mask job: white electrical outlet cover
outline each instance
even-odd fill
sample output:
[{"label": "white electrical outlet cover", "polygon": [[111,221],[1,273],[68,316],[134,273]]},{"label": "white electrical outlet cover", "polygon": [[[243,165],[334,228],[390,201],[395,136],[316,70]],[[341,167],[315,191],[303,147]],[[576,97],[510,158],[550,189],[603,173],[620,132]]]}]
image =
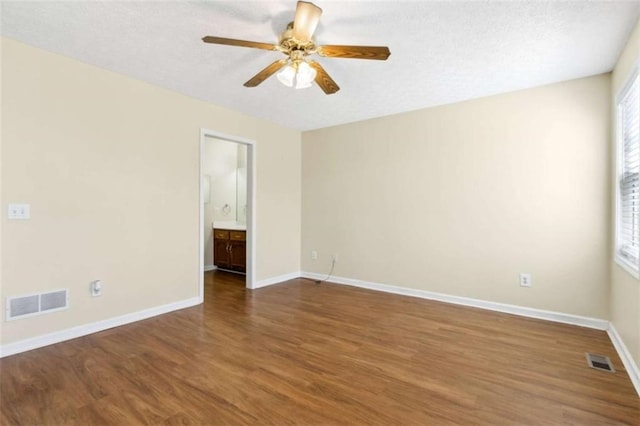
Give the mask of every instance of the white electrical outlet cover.
[{"label": "white electrical outlet cover", "polygon": [[30,218],[30,204],[8,204],[8,211],[7,216],[9,220],[26,220]]}]

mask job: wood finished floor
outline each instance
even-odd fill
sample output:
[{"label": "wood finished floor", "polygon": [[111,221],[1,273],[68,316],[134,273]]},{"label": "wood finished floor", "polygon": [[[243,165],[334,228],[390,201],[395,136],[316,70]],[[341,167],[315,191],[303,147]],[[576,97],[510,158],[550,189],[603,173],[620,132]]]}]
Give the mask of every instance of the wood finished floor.
[{"label": "wood finished floor", "polygon": [[[229,273],[206,273],[205,304],[0,360],[0,422],[4,425],[110,424],[115,425],[154,424],[267,424],[284,425],[367,424],[440,425],[445,424],[532,425],[575,424],[579,425],[640,424],[640,402],[605,332],[418,299],[329,284],[318,285],[300,279],[250,292],[243,289],[243,278]],[[588,351],[610,356],[618,373],[612,374],[587,368],[584,353]]]}]

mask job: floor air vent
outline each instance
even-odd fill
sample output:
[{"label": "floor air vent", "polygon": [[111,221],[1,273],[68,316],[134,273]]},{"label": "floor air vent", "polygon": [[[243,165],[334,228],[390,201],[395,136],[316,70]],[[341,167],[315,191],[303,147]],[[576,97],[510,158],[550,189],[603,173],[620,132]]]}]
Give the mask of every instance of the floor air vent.
[{"label": "floor air vent", "polygon": [[10,320],[28,317],[45,313],[58,311],[68,308],[68,290],[64,289],[45,293],[14,297],[7,298],[6,315],[6,319]]},{"label": "floor air vent", "polygon": [[611,372],[615,372],[613,366],[609,357],[587,353],[586,354],[587,362],[590,367],[596,369]]}]

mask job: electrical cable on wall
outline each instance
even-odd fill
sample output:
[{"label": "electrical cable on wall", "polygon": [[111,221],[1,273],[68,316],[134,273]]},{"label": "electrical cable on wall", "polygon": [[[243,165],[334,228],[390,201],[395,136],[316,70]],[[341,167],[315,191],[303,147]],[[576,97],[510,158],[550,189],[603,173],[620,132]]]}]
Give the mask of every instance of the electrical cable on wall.
[{"label": "electrical cable on wall", "polygon": [[319,284],[323,282],[325,282],[332,276],[334,269],[336,261],[335,257],[332,259],[332,263],[330,271],[326,278],[325,278],[322,280],[317,280],[316,279],[315,284]]}]

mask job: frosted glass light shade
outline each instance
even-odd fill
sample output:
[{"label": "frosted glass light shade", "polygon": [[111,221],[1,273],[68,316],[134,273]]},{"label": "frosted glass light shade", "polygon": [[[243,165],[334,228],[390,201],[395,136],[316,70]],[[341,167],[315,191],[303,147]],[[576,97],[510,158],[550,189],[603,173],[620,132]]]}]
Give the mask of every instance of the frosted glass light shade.
[{"label": "frosted glass light shade", "polygon": [[286,86],[289,87],[293,87],[294,79],[296,75],[296,71],[294,67],[290,65],[288,65],[280,71],[277,75],[278,80]]},{"label": "frosted glass light shade", "polygon": [[296,89],[309,88],[316,76],[316,70],[310,66],[307,62],[301,62],[298,66],[296,77]]},{"label": "frosted glass light shade", "polygon": [[302,89],[306,88],[311,87],[311,82],[305,82],[299,79],[298,78],[295,88],[298,89]]}]

